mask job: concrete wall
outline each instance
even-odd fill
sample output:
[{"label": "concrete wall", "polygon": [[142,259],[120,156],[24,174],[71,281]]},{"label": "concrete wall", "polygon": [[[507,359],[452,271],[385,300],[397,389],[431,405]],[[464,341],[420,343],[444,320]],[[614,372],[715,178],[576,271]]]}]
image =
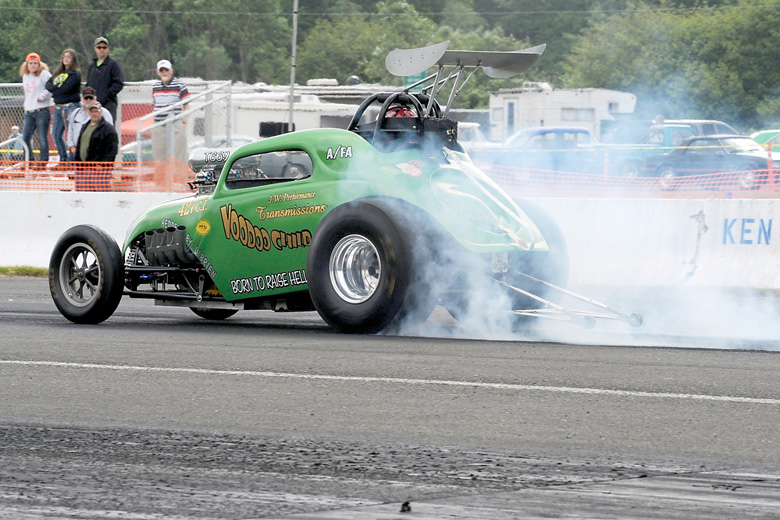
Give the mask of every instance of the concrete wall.
[{"label": "concrete wall", "polygon": [[10,192],[0,192],[0,220],[3,224],[0,230],[0,266],[27,265],[37,267],[48,267],[51,250],[61,234],[71,227],[80,224],[93,224],[102,228],[114,237],[120,245],[130,224],[150,206],[175,197],[165,193],[118,193],[41,191],[37,192]]},{"label": "concrete wall", "polygon": [[[555,217],[567,239],[571,261],[571,283],[592,285],[650,286],[687,285],[709,287],[780,289],[780,222],[780,200],[650,200],[628,199],[538,199],[539,203]],[[0,192],[0,266],[27,265],[46,268],[54,243],[65,230],[77,224],[92,223],[104,228],[121,244],[132,221],[150,206],[174,197],[168,194],[43,192]]]},{"label": "concrete wall", "polygon": [[544,199],[539,202],[557,219],[568,242],[571,261],[571,280],[580,283],[607,285],[665,286],[682,284],[699,286],[774,289],[780,288],[780,221],[780,200],[741,199],[737,200]]}]

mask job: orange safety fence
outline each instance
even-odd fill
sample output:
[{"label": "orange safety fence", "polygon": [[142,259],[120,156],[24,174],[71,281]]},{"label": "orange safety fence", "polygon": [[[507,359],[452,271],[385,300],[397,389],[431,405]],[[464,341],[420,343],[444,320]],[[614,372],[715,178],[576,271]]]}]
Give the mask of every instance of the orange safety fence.
[{"label": "orange safety fence", "polygon": [[663,198],[780,198],[780,170],[762,170],[729,172],[672,177],[638,176],[634,177],[557,171],[506,166],[478,162],[474,163],[510,194],[527,197]]},{"label": "orange safety fence", "polygon": [[162,162],[145,162],[140,164],[136,162],[70,162],[48,163],[32,161],[28,163],[16,161],[0,160],[0,191],[101,191],[124,192],[192,192],[186,182],[193,180],[194,174],[189,166],[172,158]]},{"label": "orange safety fence", "polygon": [[[559,171],[497,165],[478,161],[474,163],[511,194],[532,197],[601,197],[648,198],[780,198],[780,170],[770,170],[742,171],[666,178],[658,177],[632,177]],[[142,162],[89,163],[75,162],[53,163],[0,161],[0,191],[103,191],[126,192],[171,192],[188,193],[192,192],[187,183],[195,178],[188,165],[172,158],[163,162]]]}]

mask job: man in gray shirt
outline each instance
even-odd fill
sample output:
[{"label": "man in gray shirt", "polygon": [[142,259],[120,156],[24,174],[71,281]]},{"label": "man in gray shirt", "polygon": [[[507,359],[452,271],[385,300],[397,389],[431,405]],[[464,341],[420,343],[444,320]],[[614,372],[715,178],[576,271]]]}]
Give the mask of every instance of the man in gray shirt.
[{"label": "man in gray shirt", "polygon": [[[83,125],[90,121],[90,116],[86,108],[86,106],[96,101],[96,91],[91,87],[85,87],[82,93],[81,106],[72,112],[68,120],[67,145],[71,153],[75,153],[77,144],[77,140],[80,134],[81,129]],[[110,124],[113,125],[114,120],[107,108],[101,107],[104,119]]]}]

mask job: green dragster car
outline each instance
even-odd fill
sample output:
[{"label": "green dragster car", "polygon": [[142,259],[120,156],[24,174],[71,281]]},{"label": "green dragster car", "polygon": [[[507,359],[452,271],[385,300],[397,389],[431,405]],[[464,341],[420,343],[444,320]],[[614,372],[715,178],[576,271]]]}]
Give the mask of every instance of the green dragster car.
[{"label": "green dragster car", "polygon": [[[424,321],[438,303],[445,306],[458,320],[477,313],[525,311],[547,307],[555,287],[567,284],[568,256],[564,238],[554,221],[535,204],[513,200],[470,161],[457,142],[457,124],[444,116],[433,96],[406,92],[373,95],[360,106],[347,130],[319,129],[289,133],[247,144],[234,151],[204,149],[194,152],[190,163],[199,174],[191,185],[198,193],[151,208],[132,224],[122,247],[96,226],[78,226],[63,233],[52,254],[49,273],[52,298],[64,317],[78,323],[98,323],[110,317],[123,296],[154,299],[158,304],[186,306],[205,319],[225,319],[239,310],[317,311],[327,323],[340,331],[374,333],[410,320]],[[493,305],[472,305],[472,294],[487,287]],[[456,52],[459,66],[464,67],[463,51],[445,51],[436,58],[447,63],[447,52]],[[535,48],[520,57],[532,63],[541,51]],[[375,121],[368,119],[369,106],[380,105]]]}]

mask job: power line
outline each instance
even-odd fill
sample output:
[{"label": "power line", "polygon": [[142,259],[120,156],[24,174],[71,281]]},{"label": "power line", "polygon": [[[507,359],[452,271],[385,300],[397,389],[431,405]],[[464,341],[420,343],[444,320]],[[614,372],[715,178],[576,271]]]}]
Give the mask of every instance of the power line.
[{"label": "power line", "polygon": [[[583,14],[607,14],[657,12],[669,12],[673,13],[703,11],[747,10],[758,9],[778,9],[777,2],[763,4],[749,5],[675,7],[632,9],[627,8],[623,9],[567,10],[499,11],[491,11],[460,13],[460,15],[483,16],[496,16],[519,15],[527,16],[540,15]],[[203,11],[181,10],[123,9],[113,9],[91,8],[87,9],[52,7],[6,6],[0,6],[0,11],[32,11],[66,13],[78,13],[137,14],[194,15],[221,16],[229,15],[235,17],[236,11]],[[298,17],[382,17],[390,15],[377,13],[355,12],[307,12],[299,10]],[[292,12],[248,12],[241,12],[241,16],[263,16],[292,17]],[[419,12],[414,15],[429,17],[439,16],[443,13]],[[392,16],[404,15],[399,13]]]}]

